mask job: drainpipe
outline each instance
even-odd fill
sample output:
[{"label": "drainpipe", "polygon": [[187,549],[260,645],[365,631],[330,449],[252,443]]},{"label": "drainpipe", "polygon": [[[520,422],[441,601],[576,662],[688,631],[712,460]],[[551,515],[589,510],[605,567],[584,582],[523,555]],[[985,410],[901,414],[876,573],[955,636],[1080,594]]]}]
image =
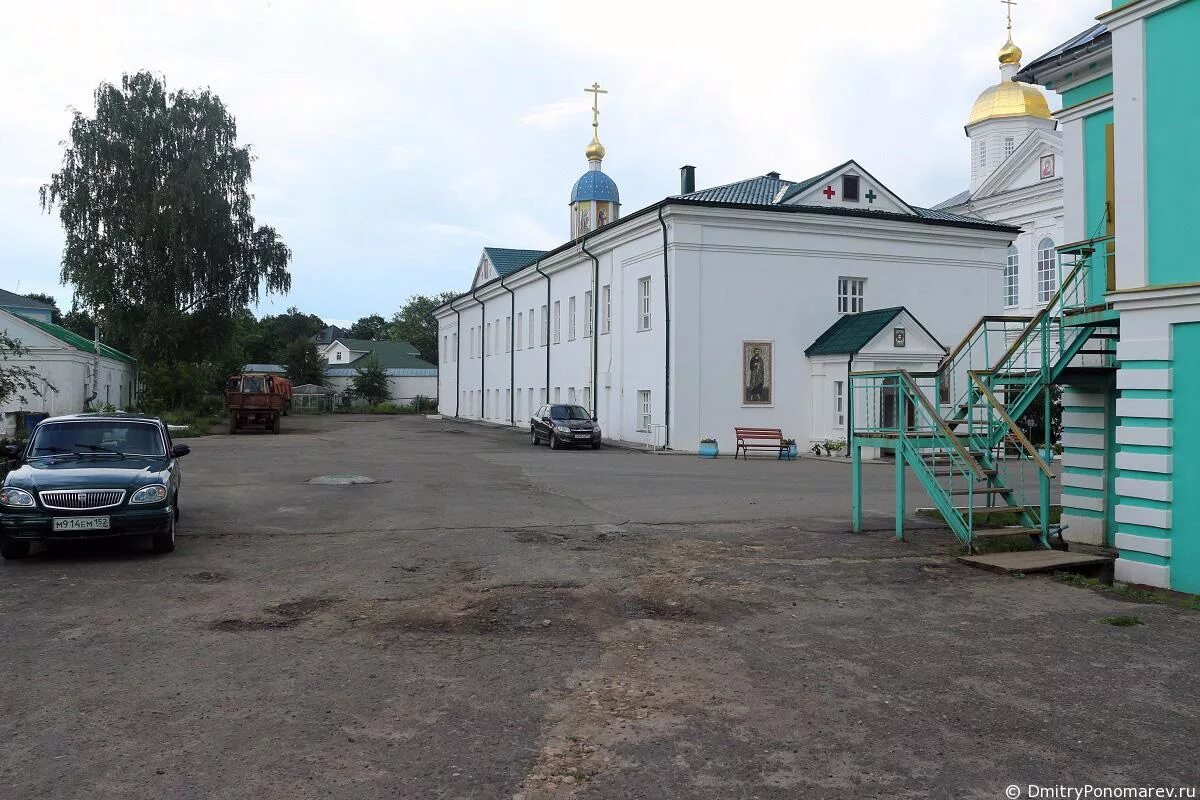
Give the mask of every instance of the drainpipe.
[{"label": "drainpipe", "polygon": [[846,452],[844,457],[848,458],[851,457],[851,446],[853,426],[853,396],[851,390],[850,375],[853,369],[854,352],[849,354],[847,365],[846,394],[846,423],[847,435]]},{"label": "drainpipe", "polygon": [[535,271],[546,279],[546,316],[545,325],[540,326],[539,335],[544,335],[546,339],[546,402],[552,402],[550,390],[551,370],[551,343],[549,334],[551,307],[551,278],[541,270],[539,260],[535,265]]},{"label": "drainpipe", "polygon": [[486,328],[486,311],[484,303],[477,298],[476,290],[472,290],[472,298],[480,305],[481,313],[481,324],[480,328],[481,334],[479,342],[480,349],[479,356],[481,363],[481,387],[480,392],[481,396],[480,415],[480,420],[485,419],[484,410],[486,403],[486,342],[484,332]]},{"label": "drainpipe", "polygon": [[663,204],[659,204],[657,214],[662,229],[663,251],[663,287],[665,319],[664,340],[665,353],[664,382],[665,387],[664,420],[664,449],[669,449],[670,437],[670,386],[671,364],[670,333],[670,307],[667,230],[663,216]]},{"label": "drainpipe", "polygon": [[455,397],[455,416],[457,419],[460,415],[461,381],[461,313],[451,304],[450,308],[456,315],[456,337],[455,368],[456,374]]},{"label": "drainpipe", "polygon": [[598,417],[597,409],[598,387],[597,379],[598,375],[598,327],[596,323],[598,319],[599,300],[598,289],[598,258],[586,249],[586,238],[581,241],[581,250],[593,263],[593,296],[592,361],[592,406],[590,410],[593,417]]},{"label": "drainpipe", "polygon": [[505,285],[501,276],[499,286],[510,294],[510,314],[508,348],[508,352],[510,363],[510,382],[509,397],[510,425],[515,426],[515,347],[515,335],[514,328],[516,316],[515,311],[515,293]]}]

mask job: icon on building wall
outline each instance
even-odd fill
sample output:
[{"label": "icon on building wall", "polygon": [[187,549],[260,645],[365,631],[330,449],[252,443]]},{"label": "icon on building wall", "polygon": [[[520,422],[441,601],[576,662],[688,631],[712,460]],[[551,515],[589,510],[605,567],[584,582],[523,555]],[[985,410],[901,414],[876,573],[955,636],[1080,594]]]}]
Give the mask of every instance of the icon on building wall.
[{"label": "icon on building wall", "polygon": [[904,348],[906,345],[906,332],[904,328],[894,328],[893,333],[893,344],[895,348]]},{"label": "icon on building wall", "polygon": [[769,342],[744,341],[743,346],[743,405],[771,405],[773,401],[773,344]]},{"label": "icon on building wall", "polygon": [[1040,157],[1040,179],[1047,179],[1055,177],[1055,157],[1052,153]]}]

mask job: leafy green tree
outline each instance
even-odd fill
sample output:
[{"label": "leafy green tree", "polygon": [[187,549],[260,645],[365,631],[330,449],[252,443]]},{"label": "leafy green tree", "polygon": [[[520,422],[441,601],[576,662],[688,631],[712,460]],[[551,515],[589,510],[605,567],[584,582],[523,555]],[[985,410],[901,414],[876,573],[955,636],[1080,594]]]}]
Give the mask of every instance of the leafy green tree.
[{"label": "leafy green tree", "polygon": [[389,330],[389,323],[380,314],[374,314],[360,318],[346,332],[347,338],[370,340],[384,340],[388,338]]},{"label": "leafy green tree", "polygon": [[389,339],[406,341],[416,347],[422,359],[430,363],[436,364],[438,351],[438,333],[437,322],[432,316],[433,311],[457,295],[452,292],[443,292],[432,296],[418,295],[411,296],[391,320]]},{"label": "leafy green tree", "polygon": [[326,323],[318,316],[301,312],[297,307],[289,307],[284,314],[265,316],[255,324],[247,323],[245,328],[247,336],[245,350],[246,361],[256,363],[287,363],[287,351],[295,340],[301,338],[309,338],[324,328]]},{"label": "leafy green tree", "polygon": [[62,315],[57,305],[57,301],[50,295],[43,293],[27,293],[25,297],[45,303],[53,307],[51,323],[58,325],[61,324]]},{"label": "leafy green tree", "polygon": [[288,368],[288,375],[295,384],[314,384],[321,385],[325,384],[324,371],[324,366],[320,358],[315,344],[308,337],[303,337],[295,339],[286,349],[284,361]]},{"label": "leafy green tree", "polygon": [[373,406],[391,399],[391,395],[386,372],[381,366],[377,354],[371,354],[363,367],[356,370],[356,375],[351,381],[351,387],[355,396],[365,400]]},{"label": "leafy green tree", "polygon": [[57,209],[65,234],[61,281],[74,284],[76,303],[100,316],[107,338],[125,339],[145,365],[178,360],[205,361],[232,337],[236,314],[265,294],[288,292],[291,282],[288,266],[292,254],[272,227],[255,224],[249,191],[252,157],[249,147],[237,145],[236,121],[221,100],[209,90],[168,92],[161,79],[145,71],[123,76],[120,87],[104,82],[95,90],[95,117],[74,113],[60,170],[41,189],[41,205],[48,213]]}]

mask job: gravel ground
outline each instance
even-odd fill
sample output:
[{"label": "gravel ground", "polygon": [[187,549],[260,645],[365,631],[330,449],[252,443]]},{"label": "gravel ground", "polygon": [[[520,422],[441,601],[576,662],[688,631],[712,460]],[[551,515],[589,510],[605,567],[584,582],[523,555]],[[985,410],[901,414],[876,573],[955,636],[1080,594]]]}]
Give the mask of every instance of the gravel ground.
[{"label": "gravel ground", "polygon": [[[615,450],[552,452],[508,431],[413,417],[286,418],[283,434],[190,439],[178,550],[151,557],[139,543],[71,547],[0,565],[0,798],[721,798],[999,798],[1007,785],[1195,786],[1200,684],[1196,679],[1200,611],[1127,602],[1046,578],[1007,578],[958,565],[953,537],[924,519],[903,544],[891,539],[891,469],[866,466],[868,533],[847,533],[849,467],[825,462],[713,461]],[[312,477],[361,474],[382,482],[348,486],[308,484]],[[1125,613],[1145,624],[1116,628],[1102,620]],[[926,504],[914,486],[909,502]]]}]

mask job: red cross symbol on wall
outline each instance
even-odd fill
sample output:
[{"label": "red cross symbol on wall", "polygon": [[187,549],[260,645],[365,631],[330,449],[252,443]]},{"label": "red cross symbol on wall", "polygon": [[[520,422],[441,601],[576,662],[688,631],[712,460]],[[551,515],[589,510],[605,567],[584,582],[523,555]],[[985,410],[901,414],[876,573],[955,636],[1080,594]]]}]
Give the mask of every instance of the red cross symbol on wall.
[{"label": "red cross symbol on wall", "polygon": [[827,185],[827,187],[822,192],[826,197],[827,199],[831,200],[836,193],[836,192],[831,185]]}]

